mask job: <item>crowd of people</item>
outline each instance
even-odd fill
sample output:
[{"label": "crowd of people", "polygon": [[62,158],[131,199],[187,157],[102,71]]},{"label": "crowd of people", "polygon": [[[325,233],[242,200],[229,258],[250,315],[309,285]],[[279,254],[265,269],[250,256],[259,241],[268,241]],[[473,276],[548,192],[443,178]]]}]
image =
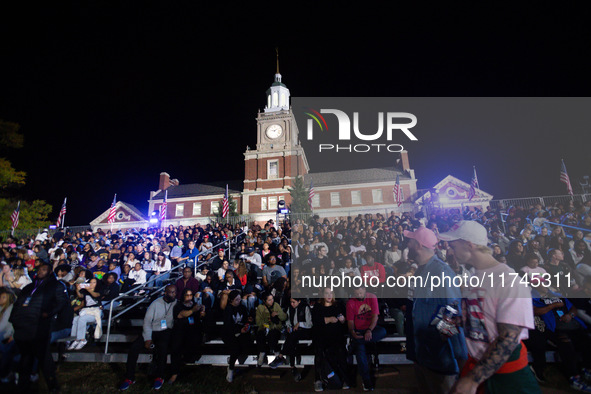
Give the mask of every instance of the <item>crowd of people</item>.
[{"label": "crowd of people", "polygon": [[[591,264],[589,204],[568,204],[549,207],[509,208],[505,215],[491,209],[435,210],[428,215],[401,213],[360,215],[356,217],[299,219],[280,223],[196,225],[113,232],[100,230],[75,233],[60,230],[50,236],[46,230],[32,239],[7,239],[2,242],[0,280],[0,377],[3,383],[18,382],[19,388],[28,389],[41,368],[49,389],[59,390],[50,345],[72,336],[68,351],[78,351],[102,336],[103,313],[123,302],[118,296],[123,293],[150,298],[141,334],[130,347],[125,378],[119,389],[125,390],[135,383],[135,369],[140,352],[154,352],[154,389],[160,389],[165,381],[167,354],[172,355],[168,381],[175,383],[182,365],[199,359],[201,343],[220,334],[229,355],[226,380],[233,382],[236,363],[243,363],[256,348],[257,366],[289,365],[296,381],[302,379],[298,364],[300,340],[314,340],[314,390],[349,388],[355,384],[348,355],[355,355],[364,390],[372,390],[376,384],[371,370],[379,367],[376,343],[385,337],[384,317],[394,322],[395,334],[405,338],[400,348],[415,364],[417,379],[422,392],[474,392],[479,385],[497,393],[508,387],[522,387],[522,392],[540,392],[536,380],[544,381],[545,351],[555,346],[562,358],[560,363],[573,388],[590,392],[591,372],[586,370],[591,319]],[[495,288],[481,288],[478,297],[459,287],[389,289],[387,294],[372,288],[320,288],[312,298],[301,293],[302,277],[339,275],[373,277],[382,285],[391,277],[438,275],[451,277],[513,271],[529,280],[501,297]],[[527,362],[527,350],[533,356],[532,370]],[[224,324],[219,334],[216,321]],[[163,294],[153,291],[164,286]]]}]

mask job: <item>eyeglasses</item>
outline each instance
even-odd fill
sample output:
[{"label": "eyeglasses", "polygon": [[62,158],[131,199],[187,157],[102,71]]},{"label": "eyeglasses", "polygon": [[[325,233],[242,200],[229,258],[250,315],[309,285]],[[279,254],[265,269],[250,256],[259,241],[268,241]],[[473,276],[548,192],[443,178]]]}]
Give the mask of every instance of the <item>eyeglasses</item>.
[{"label": "eyeglasses", "polygon": [[189,296],[193,296],[193,294],[192,293],[188,293],[184,295],[186,296],[185,297]]}]

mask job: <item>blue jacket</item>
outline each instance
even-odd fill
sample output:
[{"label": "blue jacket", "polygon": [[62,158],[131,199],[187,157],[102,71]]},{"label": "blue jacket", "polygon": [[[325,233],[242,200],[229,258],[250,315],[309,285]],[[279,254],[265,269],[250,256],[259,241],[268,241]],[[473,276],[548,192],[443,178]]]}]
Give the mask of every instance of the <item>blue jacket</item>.
[{"label": "blue jacket", "polygon": [[[549,331],[555,332],[557,324],[557,315],[555,314],[555,310],[551,310],[546,313],[540,316],[546,325]],[[543,298],[554,299],[559,299],[563,301],[565,306],[564,308],[567,312],[572,308],[572,304],[569,300],[558,293],[549,290],[547,295]],[[548,306],[548,305],[542,298],[539,292],[535,288],[532,291],[532,302],[534,307],[538,307],[540,308]],[[579,318],[575,316],[574,319],[580,324],[583,329],[586,329],[587,327],[583,321]]]},{"label": "blue jacket", "polygon": [[425,265],[419,267],[414,276],[420,276],[425,283],[421,287],[418,282],[412,294],[409,293],[410,304],[407,308],[407,358],[440,374],[453,375],[459,373],[458,360],[467,360],[467,350],[463,328],[459,328],[459,334],[444,341],[435,326],[431,324],[441,306],[456,304],[461,315],[461,290],[457,287],[450,287],[438,286],[431,291],[431,276],[452,278],[456,275],[451,268],[435,256]]}]

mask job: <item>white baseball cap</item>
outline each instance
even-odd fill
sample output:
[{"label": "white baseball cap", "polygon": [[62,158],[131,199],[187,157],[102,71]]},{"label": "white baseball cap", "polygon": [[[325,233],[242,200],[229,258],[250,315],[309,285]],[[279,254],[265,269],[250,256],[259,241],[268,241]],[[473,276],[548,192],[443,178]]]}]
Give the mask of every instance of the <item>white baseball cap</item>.
[{"label": "white baseball cap", "polygon": [[460,239],[463,240],[468,241],[476,245],[487,246],[488,242],[487,229],[482,225],[475,221],[460,221],[451,227],[449,231],[444,233],[439,233],[439,239],[445,241],[452,241]]}]

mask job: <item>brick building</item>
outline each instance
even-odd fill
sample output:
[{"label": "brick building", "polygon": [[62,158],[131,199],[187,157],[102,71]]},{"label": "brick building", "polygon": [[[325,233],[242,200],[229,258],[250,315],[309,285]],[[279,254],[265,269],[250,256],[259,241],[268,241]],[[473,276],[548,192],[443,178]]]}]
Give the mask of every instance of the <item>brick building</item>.
[{"label": "brick building", "polygon": [[[307,188],[313,180],[315,195],[313,202],[313,212],[326,217],[354,215],[358,213],[383,213],[412,211],[417,192],[415,173],[410,167],[407,151],[400,152],[399,167],[362,169],[350,171],[313,172],[309,167],[304,150],[300,143],[298,128],[290,104],[290,94],[278,69],[272,84],[267,91],[267,102],[263,112],[259,111],[256,121],[256,150],[247,149],[244,153],[245,167],[244,180],[232,180],[203,184],[182,184],[165,172],[161,172],[157,190],[150,192],[149,212],[159,211],[167,190],[167,224],[184,224],[207,223],[217,212],[219,202],[223,197],[227,183],[229,195],[237,202],[237,211],[242,215],[249,215],[255,220],[267,220],[275,217],[278,202],[282,200],[290,204],[289,188],[296,177],[302,176]],[[394,201],[393,187],[397,174],[403,191],[404,203],[398,208]]]}]

